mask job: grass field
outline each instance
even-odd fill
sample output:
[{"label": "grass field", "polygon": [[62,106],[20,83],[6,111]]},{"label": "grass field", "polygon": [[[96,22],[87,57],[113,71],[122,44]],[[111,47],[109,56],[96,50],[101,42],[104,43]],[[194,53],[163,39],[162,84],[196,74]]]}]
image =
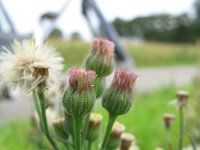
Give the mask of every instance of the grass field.
[{"label": "grass field", "polygon": [[[197,63],[200,46],[200,45],[186,44],[175,44],[144,42],[146,43],[144,43],[140,45],[136,45],[128,43],[125,44],[125,48],[130,57],[134,59],[135,64],[139,67],[158,66],[182,65],[194,64]],[[91,47],[90,43],[87,43],[79,41],[68,41],[51,39],[49,43],[50,43],[59,50],[59,52],[63,55],[65,59],[66,68],[76,65],[80,66]]]},{"label": "grass field", "polygon": [[[177,115],[177,109],[173,106],[169,105],[169,101],[175,98],[175,94],[177,89],[174,85],[169,87],[161,88],[161,89],[153,91],[149,93],[136,93],[134,104],[132,110],[126,115],[120,117],[116,120],[122,123],[126,126],[126,131],[133,133],[136,137],[137,143],[142,150],[153,150],[157,147],[165,147],[166,143],[166,134],[163,125],[163,114],[167,112],[173,113]],[[38,146],[31,141],[28,135],[28,131],[30,130],[30,124],[28,120],[20,120],[14,122],[10,124],[5,125],[0,128],[0,149],[5,150],[24,150],[22,149],[31,150],[36,150]],[[178,118],[177,118],[172,129],[173,141],[176,150],[177,149],[178,135]],[[103,126],[104,130],[107,120],[107,115],[105,110],[97,108],[95,111],[100,112],[104,115]],[[190,86],[186,86],[181,88],[187,90],[188,90],[191,94],[192,90]],[[187,140],[185,140],[185,141],[187,145]]]}]

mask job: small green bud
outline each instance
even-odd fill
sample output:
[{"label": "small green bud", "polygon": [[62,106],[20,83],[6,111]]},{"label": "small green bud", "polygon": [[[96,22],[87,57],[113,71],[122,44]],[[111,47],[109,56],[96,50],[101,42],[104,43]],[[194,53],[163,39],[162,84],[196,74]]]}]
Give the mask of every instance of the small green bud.
[{"label": "small green bud", "polygon": [[86,136],[86,138],[89,142],[93,142],[94,141],[98,138],[100,133],[100,129],[103,117],[101,114],[95,113],[91,113],[89,120],[89,124]]},{"label": "small green bud", "polygon": [[87,71],[81,68],[75,67],[74,67],[69,70],[70,77],[69,80],[69,86],[67,90],[65,92],[63,98],[63,105],[66,110],[73,116],[83,116],[91,111],[92,107],[93,107],[95,98],[92,86],[94,77],[95,77],[95,72],[91,71]]},{"label": "small green bud", "polygon": [[104,108],[108,111],[110,115],[115,116],[121,115],[127,113],[130,109],[132,105],[133,97],[133,87],[137,77],[134,73],[129,72],[120,70],[117,70],[113,79],[111,87],[107,89],[104,93],[102,100],[102,104]]},{"label": "small green bud", "polygon": [[113,60],[114,44],[110,41],[103,39],[97,38],[93,40],[91,52],[90,53],[86,59],[85,63],[85,67],[90,70],[94,70],[98,76],[99,77],[103,77],[108,75],[112,72],[113,68]]},{"label": "small green bud", "polygon": [[122,124],[121,123],[115,122],[112,129],[109,141],[107,147],[107,149],[112,150],[116,150],[120,143],[120,139],[121,135],[125,130],[125,126]]},{"label": "small green bud", "polygon": [[60,119],[55,120],[52,125],[53,125],[56,135],[60,138],[66,140],[68,139],[68,134],[65,132],[64,127],[64,118],[60,118]]}]

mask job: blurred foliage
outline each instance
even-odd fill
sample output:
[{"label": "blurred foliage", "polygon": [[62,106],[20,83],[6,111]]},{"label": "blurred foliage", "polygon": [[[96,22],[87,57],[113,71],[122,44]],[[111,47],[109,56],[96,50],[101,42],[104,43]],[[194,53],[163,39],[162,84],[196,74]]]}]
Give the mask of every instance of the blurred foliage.
[{"label": "blurred foliage", "polygon": [[[127,52],[135,61],[136,66],[142,67],[153,66],[161,66],[178,65],[182,65],[195,64],[196,63],[198,59],[198,55],[197,55],[200,48],[200,44],[199,46],[191,44],[174,44],[166,43],[146,42],[144,43],[139,45],[135,45],[132,43],[125,43],[124,45],[127,51]],[[76,40],[70,40],[70,41],[54,39],[50,39],[49,43],[50,43],[55,47],[57,48],[64,58],[64,62],[67,69],[68,68],[74,66],[81,66],[87,54],[91,47],[91,45],[85,42]]]},{"label": "blurred foliage", "polygon": [[199,29],[200,23],[200,0],[196,0],[194,7],[196,17],[192,18],[190,17],[186,14],[182,14],[178,16],[174,16],[167,14],[160,14],[143,17],[138,17],[134,19],[130,20],[125,20],[118,18],[113,21],[113,24],[118,32],[120,36],[127,37],[136,37],[143,38],[146,40],[156,41],[171,42],[176,42],[180,43],[189,42],[195,42],[200,36],[200,27]]},{"label": "blurred foliage", "polygon": [[[149,92],[140,93],[136,93],[136,96],[135,96],[132,110],[126,116],[121,116],[116,120],[122,123],[126,126],[126,132],[130,132],[134,134],[136,138],[136,142],[142,150],[152,150],[159,146],[165,148],[166,144],[166,132],[164,128],[163,120],[163,116],[165,112],[174,113],[176,116],[178,113],[177,109],[173,106],[168,103],[175,98],[176,92],[179,88],[172,86],[160,88],[160,89]],[[31,137],[30,131],[31,125],[29,121],[23,121],[19,120],[12,123],[4,125],[5,126],[0,127],[0,148],[3,150],[24,150],[22,149],[31,150],[37,150],[38,146]],[[177,149],[178,137],[177,139],[179,122],[178,115],[173,125],[172,131],[172,135],[173,139],[172,140],[174,145],[174,149]],[[102,113],[104,117],[103,122],[103,126],[102,131],[104,131],[107,121],[107,115],[106,111],[102,108],[97,106],[94,111]],[[188,90],[191,94],[192,90],[190,86],[185,86],[180,89]],[[186,146],[189,143],[186,136],[184,140]],[[97,150],[98,145],[94,146],[91,150]]]},{"label": "blurred foliage", "polygon": [[49,38],[62,38],[63,36],[62,31],[60,29],[56,28],[51,32],[51,35],[50,33]]}]

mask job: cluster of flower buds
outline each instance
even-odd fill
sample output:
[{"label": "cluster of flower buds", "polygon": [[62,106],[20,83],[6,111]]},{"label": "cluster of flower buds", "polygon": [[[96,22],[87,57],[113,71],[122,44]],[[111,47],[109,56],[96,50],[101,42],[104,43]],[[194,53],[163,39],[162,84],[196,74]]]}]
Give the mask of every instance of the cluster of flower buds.
[{"label": "cluster of flower buds", "polygon": [[63,105],[66,110],[71,114],[74,116],[83,116],[89,112],[90,112],[93,106],[95,98],[93,91],[93,79],[94,79],[96,75],[94,71],[88,71],[82,68],[76,67],[72,67],[74,68],[69,69],[69,76],[70,74],[69,81],[69,85],[68,89],[65,92],[63,98]]},{"label": "cluster of flower buds", "polygon": [[137,75],[131,72],[125,71],[118,69],[115,73],[114,78],[112,82],[111,87],[106,90],[103,96],[102,100],[102,104],[104,108],[108,111],[110,115],[115,116],[116,116],[127,113],[130,109],[132,105],[133,97],[133,89],[135,82],[137,78]]},{"label": "cluster of flower buds", "polygon": [[116,150],[120,143],[120,139],[122,134],[125,130],[125,126],[122,124],[118,122],[115,122],[113,126],[109,140],[107,147],[107,149],[112,150]]},{"label": "cluster of flower buds", "polygon": [[175,119],[175,116],[172,114],[167,113],[163,115],[165,116],[163,117],[164,119],[164,124],[166,129],[169,130],[170,129],[172,125],[172,121],[176,120]]},{"label": "cluster of flower buds", "polygon": [[101,114],[95,113],[91,113],[89,119],[89,123],[87,132],[86,136],[86,140],[91,143],[96,140],[99,136],[100,132],[100,129],[103,117]]}]

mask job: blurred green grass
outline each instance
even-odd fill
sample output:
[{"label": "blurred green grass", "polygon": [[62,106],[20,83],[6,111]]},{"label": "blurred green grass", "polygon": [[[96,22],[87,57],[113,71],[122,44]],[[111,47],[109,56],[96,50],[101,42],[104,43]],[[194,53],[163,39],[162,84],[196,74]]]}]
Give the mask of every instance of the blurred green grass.
[{"label": "blurred green grass", "polygon": [[[174,86],[169,86],[171,87],[166,87],[146,93],[137,93],[135,97],[133,107],[131,111],[126,115],[121,116],[116,120],[122,123],[126,126],[126,132],[130,132],[134,134],[136,138],[136,142],[142,150],[153,150],[157,147],[165,147],[166,143],[166,134],[163,125],[163,114],[167,112],[173,113],[177,116],[177,109],[173,106],[169,105],[169,101],[175,98],[176,90],[180,89]],[[24,149],[29,150],[33,150],[37,149],[36,145],[30,140],[28,136],[28,132],[31,126],[28,120],[19,120],[6,125],[0,128],[0,148],[4,150],[20,150]],[[178,117],[174,123],[172,131],[173,142],[176,150],[177,149],[178,137]],[[102,108],[98,108],[94,111],[102,113],[104,117],[103,122],[103,128],[104,130],[107,122],[107,115],[106,111]],[[181,89],[188,90],[191,94],[192,90],[191,86],[185,86],[181,88]]]},{"label": "blurred green grass", "polygon": [[[128,53],[130,57],[134,59],[136,66],[141,67],[163,66],[185,65],[195,64],[197,61],[200,47],[199,45],[189,44],[180,44],[162,43],[144,42],[144,43],[140,45],[136,45],[129,43],[125,43],[124,46]],[[72,40],[70,41],[54,39],[49,39],[49,43],[58,49],[58,50],[63,56],[65,60],[66,69],[67,68],[74,66],[80,66],[83,62],[87,54],[91,47],[91,45],[92,44],[81,41]]]}]

